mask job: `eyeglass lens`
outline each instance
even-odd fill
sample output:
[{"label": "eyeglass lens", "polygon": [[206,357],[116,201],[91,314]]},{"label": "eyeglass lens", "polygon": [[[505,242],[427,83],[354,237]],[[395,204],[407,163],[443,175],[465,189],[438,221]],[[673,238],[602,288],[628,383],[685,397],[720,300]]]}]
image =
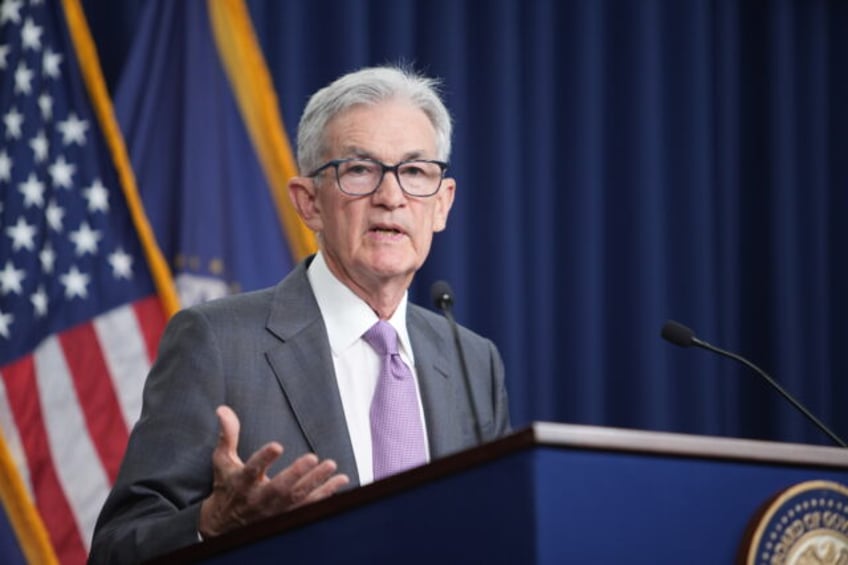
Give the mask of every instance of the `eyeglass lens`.
[{"label": "eyeglass lens", "polygon": [[[338,163],[338,179],[340,187],[344,192],[351,194],[367,194],[375,191],[382,179],[384,168],[379,162],[368,160],[352,160]],[[403,190],[410,194],[424,196],[432,194],[437,191],[442,179],[442,169],[438,164],[425,161],[409,161],[399,165],[396,170],[396,176]]]}]

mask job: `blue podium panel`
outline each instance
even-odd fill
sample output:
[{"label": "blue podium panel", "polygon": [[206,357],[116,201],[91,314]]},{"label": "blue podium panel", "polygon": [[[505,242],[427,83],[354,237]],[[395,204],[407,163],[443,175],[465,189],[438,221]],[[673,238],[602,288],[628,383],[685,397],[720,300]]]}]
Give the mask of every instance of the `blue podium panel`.
[{"label": "blue podium panel", "polygon": [[827,480],[848,485],[848,451],[831,448],[542,423],[490,444],[340,495],[290,514],[164,557],[162,562],[255,563],[290,561],[298,563],[489,563],[554,564],[564,563],[727,564],[736,562],[749,525],[770,500],[792,485],[811,480]]},{"label": "blue podium panel", "polygon": [[681,457],[666,457],[659,460],[653,455],[568,450],[555,448],[541,448],[533,451],[535,473],[535,516],[537,527],[537,563],[621,563],[713,565],[735,563],[747,526],[770,499],[793,484],[813,479],[825,479],[848,484],[848,471]]},{"label": "blue podium panel", "polygon": [[269,563],[291,558],[297,563],[387,563],[422,564],[491,562],[500,563],[533,563],[536,559],[534,476],[535,458],[531,452],[524,452],[419,485],[327,517],[315,524],[288,530],[280,536],[263,540],[211,559],[208,563]]}]

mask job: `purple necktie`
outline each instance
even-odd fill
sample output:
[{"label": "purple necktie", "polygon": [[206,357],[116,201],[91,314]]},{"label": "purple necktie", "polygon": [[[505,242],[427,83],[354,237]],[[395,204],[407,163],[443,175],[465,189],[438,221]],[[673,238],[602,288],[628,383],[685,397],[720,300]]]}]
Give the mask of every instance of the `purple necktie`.
[{"label": "purple necktie", "polygon": [[362,336],[381,358],[379,377],[370,410],[373,470],[374,480],[426,463],[426,446],[417,395],[416,383],[410,370],[398,353],[397,334],[391,325],[383,321],[379,321]]}]

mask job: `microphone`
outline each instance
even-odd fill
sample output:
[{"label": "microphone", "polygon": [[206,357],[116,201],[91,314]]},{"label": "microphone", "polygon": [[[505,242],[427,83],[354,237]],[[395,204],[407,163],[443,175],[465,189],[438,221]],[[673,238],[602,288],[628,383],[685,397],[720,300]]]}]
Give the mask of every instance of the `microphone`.
[{"label": "microphone", "polygon": [[450,285],[446,282],[441,280],[434,283],[431,287],[431,296],[434,306],[441,311],[447,319],[451,328],[455,342],[455,346],[459,356],[463,379],[474,425],[475,436],[478,444],[483,443],[482,433],[480,425],[480,421],[472,391],[469,374],[463,348],[460,339],[458,326],[452,314],[453,298],[453,294]]},{"label": "microphone", "polygon": [[669,320],[662,326],[661,335],[665,340],[681,347],[696,346],[729,358],[745,365],[756,372],[817,427],[827,435],[838,445],[842,447],[848,447],[845,442],[819,420],[797,400],[785,390],[765,372],[749,360],[735,353],[722,349],[696,337],[693,330],[675,321]]}]

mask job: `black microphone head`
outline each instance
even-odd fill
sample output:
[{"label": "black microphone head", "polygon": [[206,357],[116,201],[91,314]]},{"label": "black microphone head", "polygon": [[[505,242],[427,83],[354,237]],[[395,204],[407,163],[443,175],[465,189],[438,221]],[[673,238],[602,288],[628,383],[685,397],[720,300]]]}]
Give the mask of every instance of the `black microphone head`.
[{"label": "black microphone head", "polygon": [[691,329],[673,320],[668,320],[663,326],[661,332],[662,338],[672,343],[681,347],[688,347],[694,344],[695,335]]},{"label": "black microphone head", "polygon": [[434,306],[440,310],[448,310],[452,307],[453,301],[453,294],[450,286],[447,282],[440,280],[431,285],[431,296]]}]

